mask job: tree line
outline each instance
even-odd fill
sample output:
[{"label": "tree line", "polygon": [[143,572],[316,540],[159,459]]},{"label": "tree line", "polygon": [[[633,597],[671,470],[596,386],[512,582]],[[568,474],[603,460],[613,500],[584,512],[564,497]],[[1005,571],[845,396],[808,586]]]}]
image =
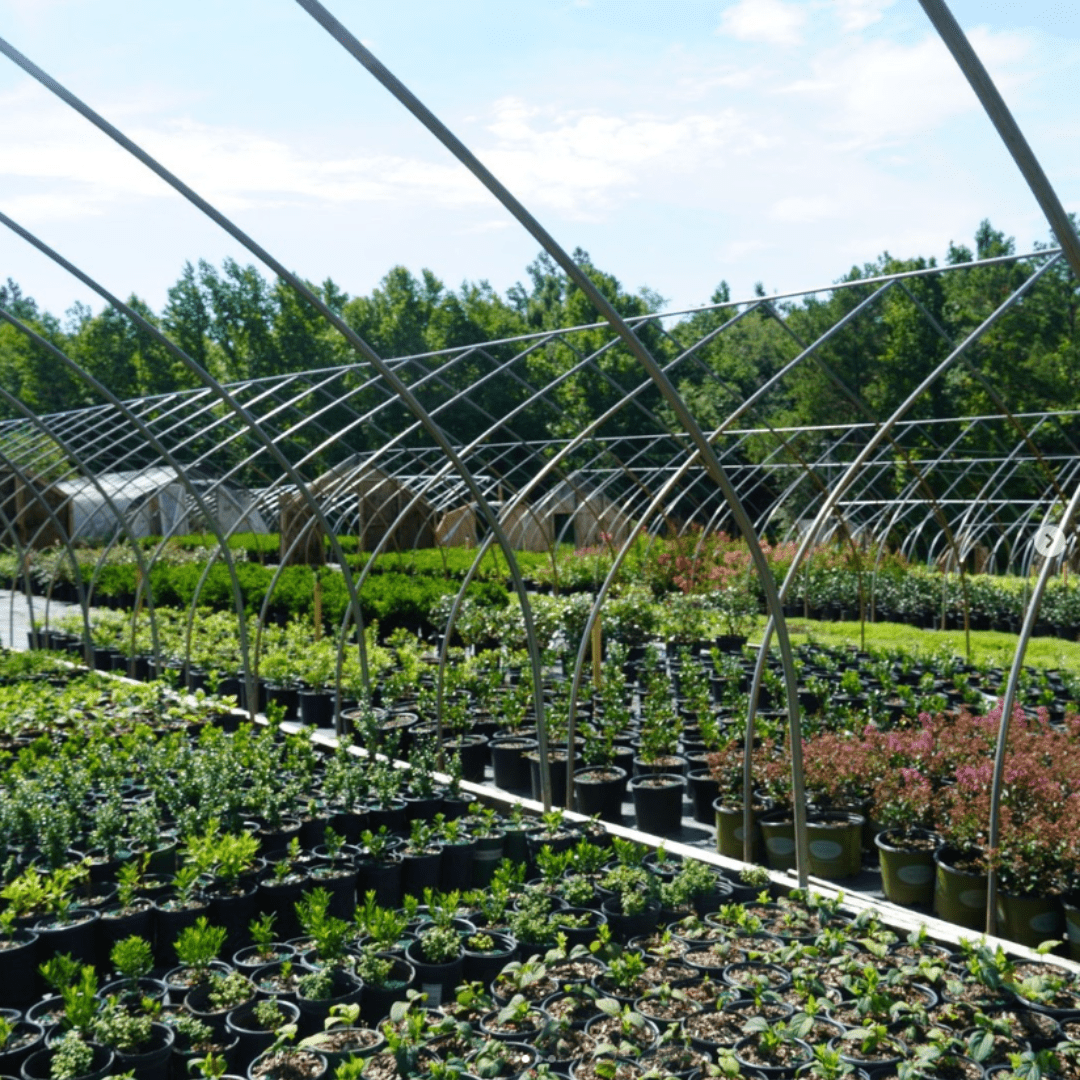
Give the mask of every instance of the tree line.
[{"label": "tree line", "polygon": [[[780,426],[855,423],[887,415],[1035,269],[1025,261],[909,279],[886,293],[766,394],[744,422]],[[185,265],[159,313],[135,295],[128,303],[221,381],[230,382],[353,363],[358,359],[344,340],[286,286],[230,259],[219,268],[204,261]],[[450,288],[431,272],[394,267],[369,295],[350,296],[329,278],[314,290],[385,358],[429,353],[598,320],[590,303],[545,254],[527,267],[527,279],[500,294],[484,280]],[[403,369],[407,382],[430,370],[438,375],[427,392],[436,401],[473,386],[475,409],[450,411],[446,422],[457,439],[473,438],[494,418],[519,408],[511,427],[513,436],[540,440],[576,433],[644,380],[638,363],[621,347],[608,349],[583,368],[580,360],[611,338],[604,327],[550,343],[524,357],[502,378],[482,378],[519,351],[513,344],[484,350],[442,370],[438,356]],[[1077,401],[1079,288],[1062,262],[918,402],[912,417],[967,416],[1000,412],[1002,401],[1015,412],[1072,409]],[[837,321],[873,294],[869,277],[936,266],[934,258],[896,259],[887,253],[837,279],[856,286],[793,303],[770,301],[759,286],[760,306],[674,367],[674,380],[705,428],[714,428],[761,385]],[[78,302],[62,318],[43,310],[10,279],[0,290],[0,305],[26,322],[122,399],[155,395],[196,386],[194,377],[163,346],[108,307],[96,313]],[[0,386],[40,415],[98,403],[90,387],[4,322],[0,326]],[[642,325],[639,333],[658,360],[670,363],[733,316],[730,307]],[[574,257],[623,316],[645,316],[662,311],[663,299],[649,288],[633,293],[579,250]],[[604,434],[634,433],[673,423],[657,393],[648,388],[604,426]],[[950,244],[944,262],[955,265],[1015,252],[1015,242],[984,220],[971,246]],[[774,440],[746,443],[746,455],[766,454]],[[555,382],[546,399],[528,404],[533,390]],[[710,298],[719,305],[731,298],[723,281]],[[1047,436],[1065,446],[1069,425]],[[5,399],[0,416],[19,415]]]}]

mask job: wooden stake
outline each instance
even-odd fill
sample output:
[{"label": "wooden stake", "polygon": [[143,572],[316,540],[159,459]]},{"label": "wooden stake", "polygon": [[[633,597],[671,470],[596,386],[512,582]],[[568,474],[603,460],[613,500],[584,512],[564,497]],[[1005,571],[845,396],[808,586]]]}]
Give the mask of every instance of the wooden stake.
[{"label": "wooden stake", "polygon": [[602,677],[601,652],[602,642],[602,631],[601,620],[599,615],[592,627],[591,641],[593,665],[593,680],[596,690],[601,689]]}]

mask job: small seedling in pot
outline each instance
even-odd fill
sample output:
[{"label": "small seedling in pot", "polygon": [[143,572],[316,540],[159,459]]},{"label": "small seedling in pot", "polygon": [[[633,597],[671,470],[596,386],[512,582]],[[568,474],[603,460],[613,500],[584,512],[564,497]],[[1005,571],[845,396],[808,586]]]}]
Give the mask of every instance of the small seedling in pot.
[{"label": "small seedling in pot", "polygon": [[224,944],[227,934],[224,927],[211,926],[205,916],[200,916],[194,925],[186,928],[180,933],[174,946],[178,960],[191,971],[197,981],[201,982],[207,978],[211,965],[217,958]]},{"label": "small seedling in pot", "polygon": [[193,1059],[189,1062],[189,1071],[198,1070],[198,1075],[206,1080],[218,1080],[225,1075],[228,1065],[224,1055],[217,1055],[211,1052],[204,1057]]}]

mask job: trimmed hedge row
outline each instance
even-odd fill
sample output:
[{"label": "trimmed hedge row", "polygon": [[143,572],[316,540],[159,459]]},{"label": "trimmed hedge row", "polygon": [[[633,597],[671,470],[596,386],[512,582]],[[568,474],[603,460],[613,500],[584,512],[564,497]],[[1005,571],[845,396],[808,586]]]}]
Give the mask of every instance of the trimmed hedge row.
[{"label": "trimmed hedge row", "polygon": [[[421,624],[441,598],[458,592],[459,581],[387,571],[369,576],[360,590],[361,613],[365,621],[377,620],[384,629]],[[244,561],[235,565],[245,611],[258,615],[273,584],[267,611],[270,619],[284,623],[293,619],[310,619],[314,613],[316,571],[306,565],[283,568],[275,584],[273,580],[276,568]],[[201,564],[157,565],[150,571],[150,588],[155,605],[185,608],[193,604],[204,610],[233,610],[234,604],[233,586],[227,567],[219,562],[211,567],[200,587],[204,569]],[[129,565],[109,565],[102,569],[92,601],[128,607],[134,602],[137,584],[136,568]],[[329,628],[342,623],[348,604],[348,593],[343,575],[335,568],[321,568],[317,572],[322,588],[323,623]],[[466,594],[479,605],[501,607],[509,602],[503,585],[480,581],[471,583]]]}]

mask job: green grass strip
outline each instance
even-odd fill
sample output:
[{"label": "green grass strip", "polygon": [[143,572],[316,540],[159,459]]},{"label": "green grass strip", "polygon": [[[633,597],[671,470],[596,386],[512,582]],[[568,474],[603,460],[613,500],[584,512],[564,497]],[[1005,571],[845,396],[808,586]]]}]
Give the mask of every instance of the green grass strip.
[{"label": "green grass strip", "polygon": [[[899,650],[923,656],[946,652],[965,657],[965,636],[963,631],[926,630],[899,623],[884,622],[868,623],[865,628],[867,648],[873,650]],[[839,622],[794,618],[787,621],[794,645],[810,642],[831,647],[861,644],[860,622],[856,621]],[[1052,637],[1034,637],[1029,642],[1024,662],[1030,666],[1047,669],[1063,669],[1080,674],[1080,643]],[[1012,663],[1019,635],[1004,632],[972,630],[971,635],[971,658],[973,663],[1007,668]],[[760,643],[766,619],[762,615],[750,637],[752,643]]]}]

